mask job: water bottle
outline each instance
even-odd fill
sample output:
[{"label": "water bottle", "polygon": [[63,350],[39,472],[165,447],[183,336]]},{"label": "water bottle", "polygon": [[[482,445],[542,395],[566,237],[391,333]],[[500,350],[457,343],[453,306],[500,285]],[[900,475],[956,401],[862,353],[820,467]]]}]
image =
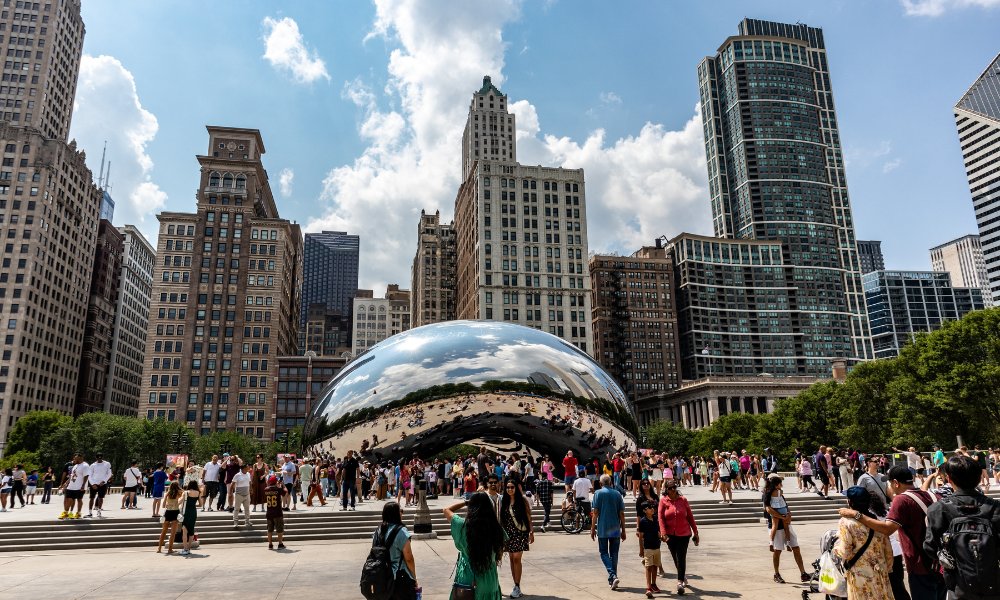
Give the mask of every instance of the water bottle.
[{"label": "water bottle", "polygon": [[422,587],[417,587],[415,590],[415,600],[422,600]]}]

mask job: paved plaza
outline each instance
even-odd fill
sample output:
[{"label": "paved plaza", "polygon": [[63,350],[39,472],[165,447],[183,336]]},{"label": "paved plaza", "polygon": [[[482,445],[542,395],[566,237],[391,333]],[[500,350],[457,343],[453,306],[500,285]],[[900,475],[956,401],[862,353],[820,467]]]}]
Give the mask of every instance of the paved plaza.
[{"label": "paved plaza", "polygon": [[[216,546],[207,543],[188,558],[155,554],[155,540],[150,540],[149,550],[94,551],[15,555],[0,554],[4,576],[0,580],[0,600],[30,596],[52,600],[76,598],[102,598],[155,600],[180,598],[303,599],[320,598],[350,599],[361,598],[358,587],[361,566],[370,547],[367,541],[297,544],[282,552],[268,551],[265,546],[245,544]],[[549,532],[537,535],[530,552],[525,554],[522,587],[527,599],[564,600],[644,597],[644,581],[635,538],[631,534],[622,549],[620,565],[621,589],[611,592],[594,543],[588,536]],[[690,547],[689,564],[690,597],[743,598],[750,600],[797,599],[806,586],[790,583],[783,585],[772,583],[766,528],[761,525],[738,527],[709,526],[702,529],[700,547]],[[451,539],[412,542],[424,600],[446,600],[456,555]],[[836,524],[832,521],[796,525],[807,567],[817,557],[820,534]],[[791,554],[783,555],[782,572],[788,581],[797,577]],[[512,586],[508,564],[503,563],[500,580],[506,594]],[[670,591],[669,578],[659,586]],[[657,597],[674,596],[666,591]]]}]

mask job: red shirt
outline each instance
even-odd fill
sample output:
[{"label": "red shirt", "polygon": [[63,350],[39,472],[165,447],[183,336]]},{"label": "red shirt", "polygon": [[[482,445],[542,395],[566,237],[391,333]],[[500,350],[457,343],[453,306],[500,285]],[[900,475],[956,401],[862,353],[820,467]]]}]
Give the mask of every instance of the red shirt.
[{"label": "red shirt", "polygon": [[[907,571],[917,575],[925,575],[930,574],[930,561],[923,550],[923,544],[927,531],[925,514],[919,505],[911,498],[904,494],[899,494],[893,498],[887,520],[897,524],[900,529],[899,539],[902,548],[904,561]],[[932,500],[937,500],[930,493],[922,490],[912,490],[919,496],[926,506],[930,507]]]},{"label": "red shirt", "polygon": [[667,495],[661,497],[657,510],[659,526],[661,535],[686,537],[697,533],[697,526],[687,499],[681,495],[675,500],[671,500]]},{"label": "red shirt", "polygon": [[612,459],[612,465],[613,471],[617,473],[622,471],[624,466],[624,461],[620,459]]},{"label": "red shirt", "polygon": [[565,470],[565,477],[575,477],[577,473],[578,460],[574,457],[565,457],[562,462],[563,466]]}]

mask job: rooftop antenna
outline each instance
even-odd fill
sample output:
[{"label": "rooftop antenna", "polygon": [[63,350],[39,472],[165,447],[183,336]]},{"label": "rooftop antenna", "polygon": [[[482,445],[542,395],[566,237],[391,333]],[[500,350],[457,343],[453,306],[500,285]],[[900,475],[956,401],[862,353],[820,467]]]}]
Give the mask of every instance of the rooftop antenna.
[{"label": "rooftop antenna", "polygon": [[110,184],[111,161],[109,159],[107,171],[105,175],[105,186],[104,188],[110,196],[112,186]]},{"label": "rooftop antenna", "polygon": [[107,146],[107,142],[105,139],[101,162],[100,172],[98,180],[98,187],[103,188],[104,186],[104,171],[106,151]]}]

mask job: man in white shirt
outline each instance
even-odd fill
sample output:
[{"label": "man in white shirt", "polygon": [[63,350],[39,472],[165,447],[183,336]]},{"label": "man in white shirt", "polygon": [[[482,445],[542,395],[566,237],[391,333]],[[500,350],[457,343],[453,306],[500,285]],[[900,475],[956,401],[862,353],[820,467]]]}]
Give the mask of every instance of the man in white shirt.
[{"label": "man in white shirt", "polygon": [[585,477],[575,479],[573,485],[574,497],[581,502],[590,502],[590,495],[593,489],[593,485],[590,479]]},{"label": "man in white shirt", "polygon": [[[219,478],[221,466],[218,455],[213,455],[210,462],[205,464],[202,475],[205,491],[202,501],[206,511],[209,512],[213,511],[214,500],[219,492]],[[207,503],[203,500],[207,496]]]},{"label": "man in white shirt", "polygon": [[295,484],[298,474],[298,468],[294,463],[291,455],[285,455],[285,463],[281,468],[282,482],[288,492],[284,499],[284,510],[288,510],[290,505],[290,510],[295,510],[297,495],[297,491],[295,488]]},{"label": "man in white shirt", "polygon": [[239,525],[238,518],[241,508],[244,514],[246,528],[252,527],[250,512],[250,493],[251,477],[249,473],[250,464],[242,464],[240,471],[233,476],[232,481],[234,492],[233,519],[234,529],[238,529]]},{"label": "man in white shirt", "polygon": [[103,501],[112,477],[112,471],[110,463],[104,461],[101,454],[97,454],[95,462],[90,465],[89,482],[89,491],[88,518],[92,516],[96,500],[97,512],[99,519],[102,515]]},{"label": "man in white shirt", "polygon": [[313,482],[313,476],[315,468],[312,463],[311,459],[307,458],[299,468],[299,480],[301,492],[301,498],[305,499],[308,506],[312,505],[310,494],[310,488]]},{"label": "man in white shirt", "polygon": [[137,491],[141,484],[142,473],[137,466],[137,461],[132,461],[130,467],[125,470],[124,477],[124,483],[122,495],[122,504],[121,509],[137,509]]},{"label": "man in white shirt", "polygon": [[[68,518],[75,519],[79,519],[85,487],[90,473],[90,465],[83,460],[83,456],[79,453],[73,455],[72,464],[69,475],[63,485],[64,491],[64,510],[58,517],[60,520]],[[75,500],[76,508],[75,513],[71,511]]]}]

